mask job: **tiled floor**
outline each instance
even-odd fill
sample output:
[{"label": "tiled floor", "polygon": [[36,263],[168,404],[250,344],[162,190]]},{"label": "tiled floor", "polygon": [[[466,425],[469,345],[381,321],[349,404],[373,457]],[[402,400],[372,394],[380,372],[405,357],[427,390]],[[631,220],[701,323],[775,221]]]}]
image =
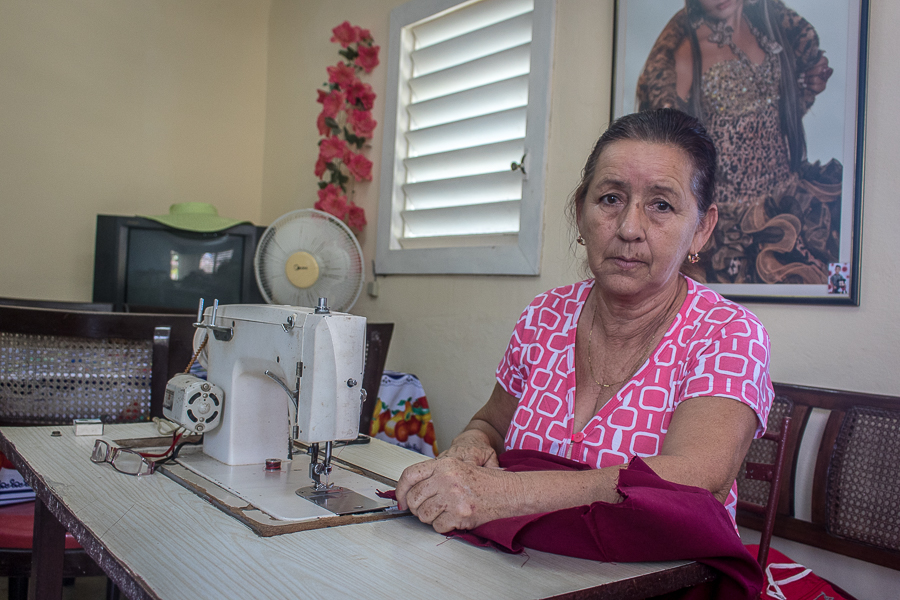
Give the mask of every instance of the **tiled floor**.
[{"label": "tiled floor", "polygon": [[[63,586],[62,600],[103,600],[106,596],[106,577],[83,577],[76,579],[74,585],[70,586]],[[8,594],[8,578],[0,578],[0,598],[5,599]]]}]

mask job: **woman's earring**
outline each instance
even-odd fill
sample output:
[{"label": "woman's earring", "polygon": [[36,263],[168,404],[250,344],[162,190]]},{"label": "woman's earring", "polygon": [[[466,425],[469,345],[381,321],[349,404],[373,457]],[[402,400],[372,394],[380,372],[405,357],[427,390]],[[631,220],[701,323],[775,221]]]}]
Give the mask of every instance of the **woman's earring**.
[{"label": "woman's earring", "polygon": [[585,244],[585,240],[582,235],[579,234],[577,238],[576,237],[576,242],[580,245],[584,246]]},{"label": "woman's earring", "polygon": [[689,254],[687,258],[689,263],[694,264],[698,263],[700,259],[699,254],[699,253],[694,252],[696,253],[690,254]]}]

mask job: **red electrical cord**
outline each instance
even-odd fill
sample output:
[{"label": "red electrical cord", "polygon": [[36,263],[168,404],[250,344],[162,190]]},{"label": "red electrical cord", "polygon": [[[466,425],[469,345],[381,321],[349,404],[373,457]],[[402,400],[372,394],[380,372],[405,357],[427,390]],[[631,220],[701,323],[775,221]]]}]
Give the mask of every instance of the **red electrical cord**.
[{"label": "red electrical cord", "polygon": [[176,445],[183,435],[183,432],[180,433],[176,432],[173,435],[173,439],[170,446],[165,452],[156,454],[152,453],[140,453],[140,455],[146,458],[161,458],[166,457],[173,452]]}]

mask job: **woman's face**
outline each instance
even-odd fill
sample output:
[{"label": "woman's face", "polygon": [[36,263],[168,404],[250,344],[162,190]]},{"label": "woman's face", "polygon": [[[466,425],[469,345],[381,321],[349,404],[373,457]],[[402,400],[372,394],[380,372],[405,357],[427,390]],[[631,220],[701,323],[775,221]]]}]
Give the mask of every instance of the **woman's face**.
[{"label": "woman's face", "polygon": [[711,234],[717,220],[717,207],[712,205],[702,220],[690,185],[693,171],[689,157],[678,148],[661,144],[626,140],[613,143],[604,149],[598,158],[593,177],[577,216],[579,230],[585,241],[588,264],[601,289],[616,296],[638,298],[655,294],[676,282],[679,269],[688,254],[698,252]]},{"label": "woman's face", "polygon": [[742,9],[743,0],[698,0],[704,13],[711,18],[719,21],[727,19],[735,15],[738,11]]}]

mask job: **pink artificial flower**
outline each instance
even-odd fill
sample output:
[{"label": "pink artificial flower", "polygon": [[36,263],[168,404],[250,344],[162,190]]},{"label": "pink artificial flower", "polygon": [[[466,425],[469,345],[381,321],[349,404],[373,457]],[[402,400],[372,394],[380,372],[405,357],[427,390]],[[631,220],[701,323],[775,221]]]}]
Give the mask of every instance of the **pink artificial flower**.
[{"label": "pink artificial flower", "polygon": [[372,110],[376,96],[370,85],[357,80],[357,81],[345,89],[347,102],[354,106],[358,104],[365,110]]},{"label": "pink artificial flower", "polygon": [[342,89],[346,90],[359,82],[356,76],[356,72],[354,68],[343,63],[338,63],[337,65],[326,68],[329,75],[329,82],[337,85]]},{"label": "pink artificial flower", "polygon": [[328,162],[320,156],[317,161],[315,167],[314,172],[316,177],[321,179],[325,172],[327,168]]},{"label": "pink artificial flower", "polygon": [[317,127],[319,134],[324,136],[331,134],[331,128],[324,122],[327,117],[324,111],[319,114],[317,121]]},{"label": "pink artificial flower", "polygon": [[357,181],[368,180],[373,179],[371,174],[373,163],[365,157],[360,154],[349,152],[344,162],[350,172]]},{"label": "pink artificial flower", "polygon": [[367,223],[364,209],[351,202],[349,209],[347,223],[348,221],[349,226],[357,231],[361,231]]},{"label": "pink artificial flower", "polygon": [[317,102],[323,104],[323,113],[328,117],[334,118],[344,106],[345,98],[344,94],[338,90],[334,90],[329,93],[326,93],[321,90],[317,90],[319,95]]},{"label": "pink artificial flower", "polygon": [[314,208],[329,213],[343,221],[346,217],[348,212],[347,198],[342,194],[340,188],[333,184],[329,184],[324,188],[318,190],[319,201],[314,204]]},{"label": "pink artificial flower", "polygon": [[356,27],[358,38],[360,42],[367,42],[372,43],[373,39],[371,32],[367,29],[359,28],[361,27]]},{"label": "pink artificial flower", "polygon": [[345,21],[332,30],[333,36],[330,40],[332,42],[338,42],[345,48],[354,43],[358,42],[360,38],[360,29],[351,25],[348,21]]},{"label": "pink artificial flower", "polygon": [[378,123],[371,118],[371,111],[365,111],[351,110],[348,114],[348,121],[357,136],[364,138],[371,138],[374,130]]},{"label": "pink artificial flower", "polygon": [[379,46],[360,46],[358,50],[358,55],[355,60],[355,64],[364,69],[366,73],[371,73],[372,71],[379,63],[378,55],[380,48]]},{"label": "pink artificial flower", "polygon": [[327,162],[329,162],[336,158],[344,158],[349,151],[345,141],[335,136],[330,136],[320,141],[320,152],[319,157]]}]

